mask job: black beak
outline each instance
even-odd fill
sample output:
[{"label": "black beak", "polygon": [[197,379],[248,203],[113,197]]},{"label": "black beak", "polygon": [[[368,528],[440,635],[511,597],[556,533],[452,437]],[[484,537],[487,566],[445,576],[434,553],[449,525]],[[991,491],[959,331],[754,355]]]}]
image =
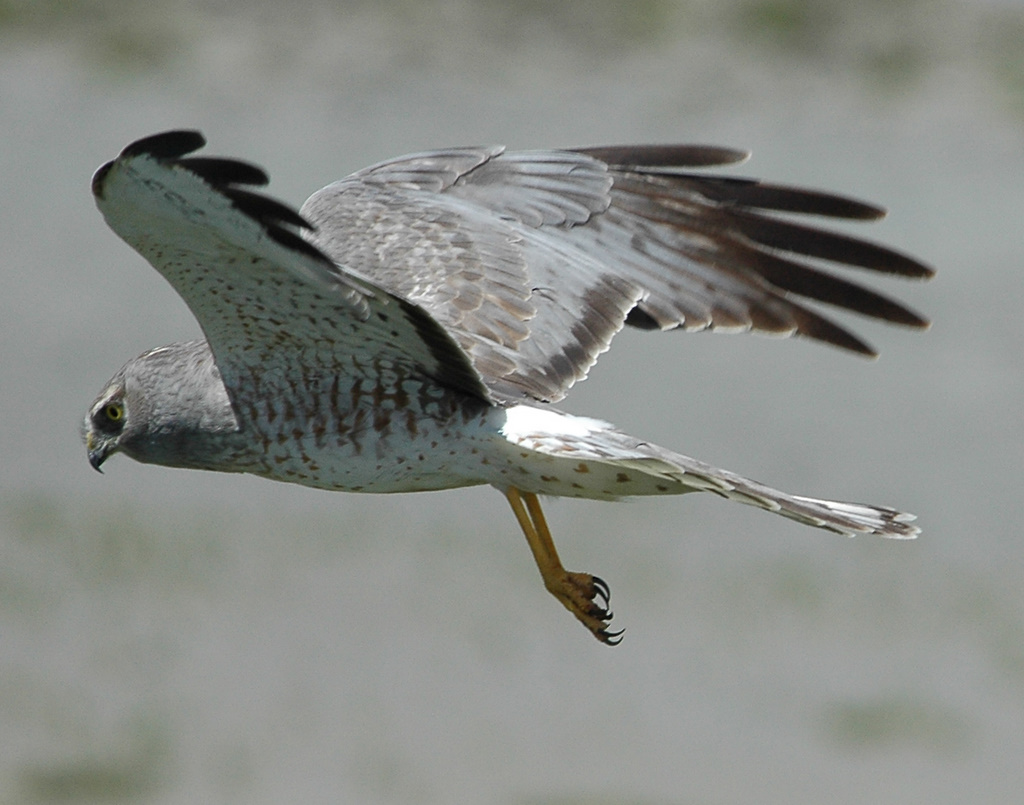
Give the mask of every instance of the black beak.
[{"label": "black beak", "polygon": [[109,455],[111,451],[108,445],[100,444],[94,444],[94,440],[91,434],[87,438],[87,452],[90,465],[97,471],[102,473],[101,466]]}]

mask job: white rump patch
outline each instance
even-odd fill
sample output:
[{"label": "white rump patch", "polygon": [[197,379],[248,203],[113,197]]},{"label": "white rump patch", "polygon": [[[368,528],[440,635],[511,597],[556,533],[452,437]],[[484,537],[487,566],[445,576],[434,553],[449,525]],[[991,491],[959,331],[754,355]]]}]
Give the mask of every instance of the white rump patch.
[{"label": "white rump patch", "polygon": [[566,414],[552,409],[542,409],[527,405],[520,405],[505,409],[505,422],[501,430],[502,435],[511,442],[520,443],[524,441],[562,436],[584,440],[596,433],[606,432],[614,429],[610,423],[597,419]]}]

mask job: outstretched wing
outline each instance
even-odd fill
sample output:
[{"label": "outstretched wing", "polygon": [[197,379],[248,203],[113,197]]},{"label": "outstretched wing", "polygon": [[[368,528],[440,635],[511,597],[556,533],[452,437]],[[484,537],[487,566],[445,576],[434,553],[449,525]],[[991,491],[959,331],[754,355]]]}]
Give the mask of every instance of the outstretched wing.
[{"label": "outstretched wing", "polygon": [[96,172],[91,186],[97,204],[111,228],[150,262],[167,279],[192,310],[210,344],[223,380],[236,408],[248,402],[239,398],[241,388],[266,390],[294,383],[300,367],[319,367],[326,382],[338,374],[373,379],[391,370],[425,378],[489,401],[490,394],[464,352],[440,326],[420,308],[372,283],[347,274],[300,234],[309,224],[293,209],[244,187],[267,184],[267,175],[257,167],[231,159],[187,157],[206,143],[197,131],[172,131],[136,141]]},{"label": "outstretched wing", "polygon": [[310,238],[340,265],[423,307],[454,337],[497,397],[557,401],[582,377],[624,324],[651,329],[758,331],[782,335],[799,334],[871,356],[875,353],[864,341],[805,304],[805,298],[905,326],[923,327],[928,322],[903,305],[822,269],[822,261],[907,277],[928,277],[932,270],[911,258],[872,243],[793,221],[787,215],[810,214],[840,219],[871,220],[885,214],[880,208],[831,194],[766,184],[754,180],[696,174],[685,170],[740,161],[743,152],[704,146],[637,146],[506,153],[501,147],[452,149],[409,156],[375,165],[316,192],[301,211],[318,229]]}]

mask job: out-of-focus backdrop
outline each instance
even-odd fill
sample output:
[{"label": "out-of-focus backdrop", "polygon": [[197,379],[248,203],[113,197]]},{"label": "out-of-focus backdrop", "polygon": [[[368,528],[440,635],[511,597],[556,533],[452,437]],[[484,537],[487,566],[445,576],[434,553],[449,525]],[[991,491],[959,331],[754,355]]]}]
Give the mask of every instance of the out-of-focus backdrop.
[{"label": "out-of-focus backdrop", "polygon": [[[171,2],[0,1],[0,411],[0,802],[263,803],[642,803],[1016,803],[1024,786],[1024,553],[1022,546],[1024,275],[1024,2],[989,0],[518,2],[514,1]],[[90,173],[133,138],[181,125],[203,129],[213,152],[250,159],[269,168],[272,193],[298,206],[317,187],[377,160],[429,147],[500,142],[515,148],[639,142],[701,142],[753,148],[754,160],[731,172],[844,192],[888,205],[888,220],[854,230],[919,256],[939,269],[934,282],[883,285],[935,319],[927,334],[857,322],[883,356],[873,363],[816,345],[746,336],[625,333],[563,407],[798,493],[893,504],[918,513],[925,533],[914,544],[839,538],[709,496],[548,506],[565,561],[608,578],[625,641],[613,650],[597,644],[546,592],[504,500],[489,488],[392,497],[329,494],[255,480],[109,462],[103,477],[89,469],[77,429],[88,403],[122,362],[152,346],[198,335],[192,316],[162,279],[107,229],[89,197]]]}]

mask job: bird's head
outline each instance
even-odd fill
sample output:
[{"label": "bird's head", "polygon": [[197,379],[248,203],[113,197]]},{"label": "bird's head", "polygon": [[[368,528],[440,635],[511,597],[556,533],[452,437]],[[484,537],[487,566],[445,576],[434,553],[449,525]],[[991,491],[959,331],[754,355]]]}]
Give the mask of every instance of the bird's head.
[{"label": "bird's head", "polygon": [[90,408],[82,424],[82,436],[85,443],[90,464],[98,471],[102,471],[101,466],[108,457],[121,449],[121,439],[130,442],[129,422],[134,423],[134,417],[129,417],[129,404],[126,400],[128,389],[120,372],[97,398]]},{"label": "bird's head", "polygon": [[90,407],[82,423],[82,435],[91,465],[98,470],[111,455],[120,452],[140,462],[179,467],[222,469],[229,450],[238,459],[233,437],[238,433],[237,420],[208,346],[205,342],[189,342],[153,349],[128,362],[108,382]]}]

